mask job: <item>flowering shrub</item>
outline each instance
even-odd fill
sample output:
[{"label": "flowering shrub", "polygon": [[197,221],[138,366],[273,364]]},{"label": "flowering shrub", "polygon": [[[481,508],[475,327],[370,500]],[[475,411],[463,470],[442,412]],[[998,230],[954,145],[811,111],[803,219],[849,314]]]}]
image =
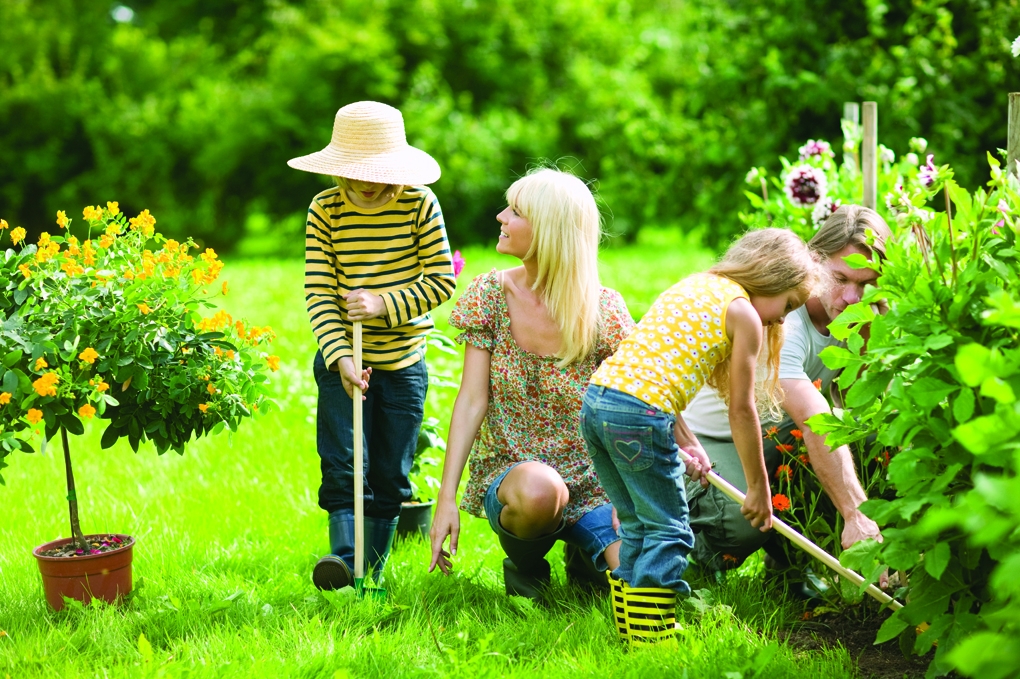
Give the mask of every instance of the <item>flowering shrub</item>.
[{"label": "flowering shrub", "polygon": [[[918,183],[897,186],[886,202],[895,213],[896,237],[887,247],[887,259],[879,265],[860,257],[847,258],[852,267],[878,266],[878,285],[836,319],[829,329],[848,346],[827,348],[822,357],[830,367],[846,367],[839,379],[847,409],[811,419],[811,428],[827,434],[830,446],[876,436],[879,444],[891,453],[887,478],[896,495],[868,500],[861,509],[881,525],[885,542],[865,541],[842,553],[842,562],[874,580],[885,567],[907,572],[908,591],[899,593],[906,606],[893,614],[880,629],[877,642],[899,637],[902,648],[921,654],[937,645],[929,675],[941,675],[955,668],[967,676],[996,677],[1020,676],[1020,578],[1020,514],[1015,499],[1020,496],[1020,284],[1018,252],[1020,185],[990,156],[991,180],[972,194],[957,186],[949,166],[936,166],[929,155]],[[880,297],[888,300],[889,312],[877,316],[870,305]],[[859,332],[863,324],[871,324],[867,347]]]},{"label": "flowering shrub", "polygon": [[[755,189],[744,192],[755,211],[738,215],[745,225],[753,227],[769,225],[788,227],[807,241],[841,204],[860,203],[863,192],[863,181],[860,169],[860,127],[849,121],[843,121],[844,139],[844,161],[837,165],[830,143],[820,140],[810,140],[798,149],[799,157],[796,163],[780,157],[783,170],[778,177],[769,177],[765,168],[751,168],[745,180]],[[923,138],[911,139],[911,151],[896,161],[896,154],[885,146],[879,145],[878,180],[878,195],[885,195],[900,185],[913,183],[919,174],[917,153],[923,153],[928,143]],[[891,207],[879,205],[877,211],[890,221],[893,214]]]},{"label": "flowering shrub", "polygon": [[[71,435],[84,433],[83,421],[98,418],[110,421],[101,439],[105,449],[124,436],[136,451],[140,443],[151,439],[160,455],[171,448],[180,454],[190,438],[237,425],[241,419],[267,407],[265,371],[277,369],[279,359],[262,351],[273,330],[235,321],[223,310],[203,319],[198,311],[211,305],[208,292],[224,265],[210,248],[194,256],[195,242],[167,240],[154,231],[155,220],[147,210],[129,220],[112,201],[104,207],[85,207],[82,228],[71,235],[71,221],[62,210],[56,216],[61,235],[42,234],[37,244],[25,244],[25,231],[0,220],[0,239],[7,232],[14,247],[3,253],[0,304],[4,319],[0,340],[0,470],[14,450],[33,451],[32,441],[40,435],[48,439],[62,429]],[[215,292],[227,294],[225,282]]]}]

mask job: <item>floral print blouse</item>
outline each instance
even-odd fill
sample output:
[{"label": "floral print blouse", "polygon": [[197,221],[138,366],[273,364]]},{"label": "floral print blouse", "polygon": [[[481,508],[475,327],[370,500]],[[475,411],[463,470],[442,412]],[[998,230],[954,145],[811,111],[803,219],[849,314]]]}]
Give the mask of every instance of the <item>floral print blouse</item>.
[{"label": "floral print blouse", "polygon": [[475,516],[484,517],[483,498],[489,487],[498,476],[518,462],[539,461],[555,469],[565,481],[571,496],[564,518],[570,526],[587,512],[609,502],[599,483],[580,432],[578,420],[582,396],[590,378],[603,360],[611,354],[635,326],[620,293],[602,287],[599,302],[599,323],[595,349],[589,357],[562,369],[556,366],[557,358],[539,356],[521,349],[511,335],[509,312],[498,272],[494,270],[475,278],[454,307],[448,322],[463,331],[456,339],[490,352],[490,381],[488,411],[472,447],[469,481],[460,507]]}]

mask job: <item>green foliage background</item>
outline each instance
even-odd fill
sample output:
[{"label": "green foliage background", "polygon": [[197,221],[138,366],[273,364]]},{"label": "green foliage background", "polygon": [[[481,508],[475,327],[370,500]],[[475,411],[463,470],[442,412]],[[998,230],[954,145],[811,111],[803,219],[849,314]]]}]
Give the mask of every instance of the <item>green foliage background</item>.
[{"label": "green foliage background", "polygon": [[1005,144],[1007,91],[1020,81],[1020,62],[1009,55],[1009,41],[1019,30],[1020,0],[903,0],[851,2],[787,0],[751,5],[720,0],[405,0],[208,0],[134,0],[132,23],[113,22],[108,4],[50,0],[4,0],[0,13],[0,216],[36,232],[50,226],[57,208],[117,199],[129,214],[150,207],[168,236],[186,232],[217,248],[230,248],[248,231],[263,235],[266,253],[299,253],[304,208],[325,181],[287,168],[285,160],[325,146],[336,109],[351,101],[376,98],[404,110],[410,141],[438,157],[445,174],[437,185],[454,245],[488,239],[505,186],[539,158],[558,159],[598,182],[612,231],[629,235],[648,224],[703,228],[707,243],[716,245],[738,230],[744,174],[751,165],[772,166],[777,155],[790,155],[805,138],[827,138],[838,148],[841,102],[876,100],[880,111],[880,141],[903,149],[909,136],[926,136],[939,161],[952,163],[963,185],[978,183],[985,152]]}]

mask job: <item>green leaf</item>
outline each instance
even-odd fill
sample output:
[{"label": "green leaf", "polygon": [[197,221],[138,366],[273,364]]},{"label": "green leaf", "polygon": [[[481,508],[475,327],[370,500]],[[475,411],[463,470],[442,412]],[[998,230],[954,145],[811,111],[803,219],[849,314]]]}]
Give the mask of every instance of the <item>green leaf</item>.
[{"label": "green leaf", "polygon": [[2,391],[9,393],[14,394],[18,387],[19,382],[17,373],[11,369],[5,372],[2,381]]},{"label": "green leaf", "polygon": [[85,431],[84,426],[80,419],[71,413],[65,413],[58,416],[57,419],[61,426],[70,434],[77,436],[83,435]]},{"label": "green leaf", "polygon": [[863,365],[864,361],[860,356],[855,354],[847,349],[839,346],[829,346],[822,350],[819,355],[824,364],[831,370],[836,370],[848,367]]},{"label": "green leaf", "polygon": [[843,259],[851,269],[868,269],[877,270],[879,265],[861,253],[854,253],[843,258]]},{"label": "green leaf", "polygon": [[932,377],[924,377],[915,381],[912,387],[909,391],[910,396],[915,403],[928,410],[942,402],[949,394],[955,391],[959,387],[947,383]]},{"label": "green leaf", "polygon": [[981,456],[1000,444],[1011,441],[1020,433],[1020,429],[996,414],[976,418],[958,426],[952,430],[953,437],[972,453]]},{"label": "green leaf", "polygon": [[948,661],[964,675],[986,679],[1005,679],[1009,677],[1016,677],[1020,668],[1020,649],[1013,634],[980,631],[964,639],[948,653]]},{"label": "green leaf", "polygon": [[877,645],[888,641],[897,637],[910,626],[907,622],[901,619],[898,610],[893,615],[884,622],[878,631],[874,644]]},{"label": "green leaf", "polygon": [[924,553],[924,567],[928,574],[936,579],[940,579],[948,564],[951,556],[948,542],[938,542],[934,548]]},{"label": "green leaf", "polygon": [[955,365],[959,373],[961,381],[969,387],[978,387],[987,377],[992,376],[992,372],[990,368],[991,356],[991,351],[980,344],[973,343],[962,346],[958,351],[954,359]]},{"label": "green leaf", "polygon": [[153,650],[151,644],[145,637],[144,633],[140,633],[138,640],[138,651],[144,663],[151,663],[153,659]]},{"label": "green leaf", "polygon": [[21,359],[23,355],[23,350],[15,350],[10,352],[4,357],[3,362],[4,366],[8,368],[13,368]]},{"label": "green leaf", "polygon": [[971,388],[963,388],[953,403],[953,415],[955,420],[959,423],[963,423],[969,420],[973,416],[975,409],[975,397]]},{"label": "green leaf", "polygon": [[981,395],[995,400],[1000,403],[1009,404],[1016,402],[1016,397],[1014,391],[1008,383],[997,377],[989,376],[981,383]]},{"label": "green leaf", "polygon": [[123,430],[118,429],[112,422],[103,433],[101,441],[101,449],[107,449],[112,447],[123,434]]}]

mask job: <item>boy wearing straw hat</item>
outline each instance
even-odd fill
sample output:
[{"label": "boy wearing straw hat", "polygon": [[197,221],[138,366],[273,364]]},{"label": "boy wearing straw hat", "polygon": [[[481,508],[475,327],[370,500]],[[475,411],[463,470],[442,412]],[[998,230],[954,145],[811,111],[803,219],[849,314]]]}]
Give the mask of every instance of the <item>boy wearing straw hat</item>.
[{"label": "boy wearing straw hat", "polygon": [[[320,507],[329,513],[330,554],[316,562],[312,580],[319,589],[331,590],[354,584],[353,389],[358,385],[364,393],[364,459],[365,555],[369,572],[379,581],[388,555],[402,501],[410,500],[409,472],[423,415],[428,378],[423,358],[426,338],[433,327],[430,311],[450,298],[456,286],[453,265],[439,202],[427,185],[440,179],[440,169],[433,157],[407,144],[401,112],[378,102],[356,102],[343,107],[336,114],[331,142],[324,150],[287,161],[295,169],[333,176],[336,186],[317,194],[309,207],[306,229],[305,295],[309,316],[318,346],[313,368],[318,388],[317,447],[321,460]],[[357,375],[350,338],[355,320],[363,322],[363,371]]]}]

